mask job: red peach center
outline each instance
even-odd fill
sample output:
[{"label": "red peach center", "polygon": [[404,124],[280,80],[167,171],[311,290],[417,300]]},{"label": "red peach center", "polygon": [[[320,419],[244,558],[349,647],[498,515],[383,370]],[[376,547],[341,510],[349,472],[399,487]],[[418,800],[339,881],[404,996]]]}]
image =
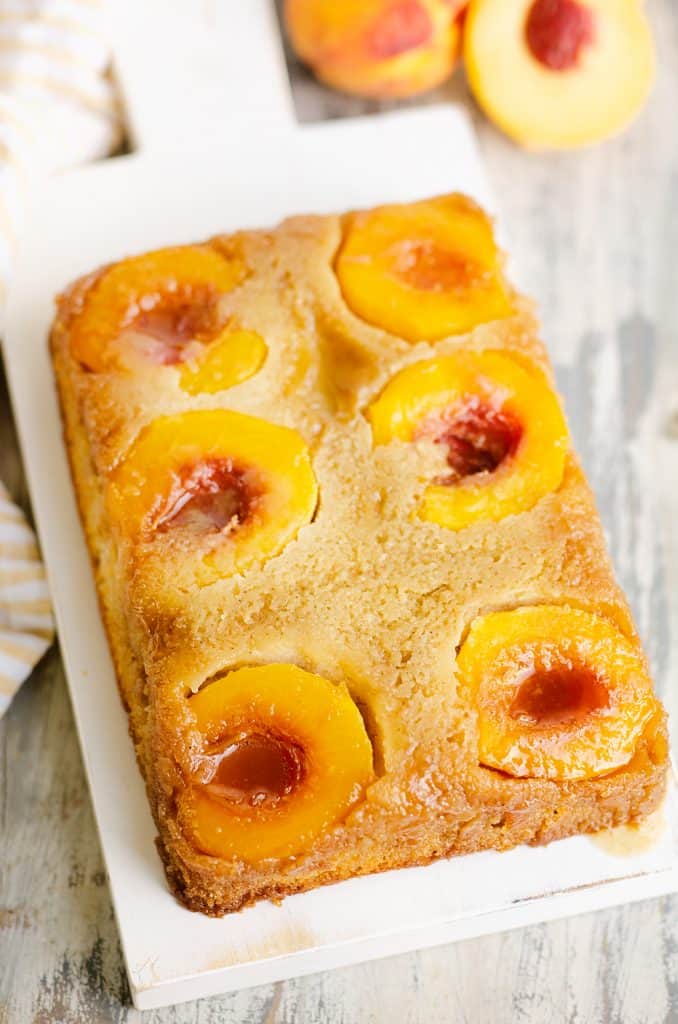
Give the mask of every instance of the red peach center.
[{"label": "red peach center", "polygon": [[252,733],[239,738],[224,748],[219,754],[216,770],[206,787],[210,795],[238,804],[246,803],[255,806],[267,803],[275,803],[292,792],[299,785],[304,773],[304,758],[302,749],[290,740],[264,733]]},{"label": "red peach center", "polygon": [[234,465],[233,460],[225,458],[209,460],[196,466],[188,467],[177,474],[173,488],[154,522],[155,528],[163,531],[178,528],[188,529],[198,533],[213,533],[242,525],[252,513],[261,494],[251,471]]},{"label": "red peach center", "polygon": [[147,337],[155,343],[147,353],[153,362],[163,365],[173,365],[183,360],[187,345],[193,341],[210,341],[220,330],[218,311],[219,292],[213,285],[200,285],[180,285],[174,290],[145,295],[135,307],[126,327]]},{"label": "red peach center", "polygon": [[609,706],[609,694],[606,686],[596,673],[587,666],[565,666],[551,669],[539,669],[532,673],[520,683],[509,710],[510,716],[530,725],[551,725],[581,722],[592,712]]},{"label": "red peach center", "polygon": [[393,254],[393,272],[407,284],[419,290],[457,293],[463,293],[475,287],[481,287],[488,277],[486,269],[463,253],[440,247],[430,240],[407,240],[398,244]]},{"label": "red peach center", "polygon": [[435,481],[440,484],[453,484],[466,477],[482,473],[492,473],[515,453],[522,436],[522,427],[517,418],[504,409],[495,407],[472,395],[460,405],[425,421],[416,433],[415,438],[428,438],[446,447],[448,464],[452,472]]},{"label": "red peach center", "polygon": [[371,54],[379,60],[391,58],[426,44],[432,37],[433,28],[430,15],[418,0],[404,0],[392,4],[380,14],[367,37],[367,47]]},{"label": "red peach center", "polygon": [[594,40],[594,19],[591,9],[576,0],[535,0],[530,9],[525,26],[527,44],[533,56],[543,65],[551,70],[562,71],[576,67],[581,57],[582,50]]}]

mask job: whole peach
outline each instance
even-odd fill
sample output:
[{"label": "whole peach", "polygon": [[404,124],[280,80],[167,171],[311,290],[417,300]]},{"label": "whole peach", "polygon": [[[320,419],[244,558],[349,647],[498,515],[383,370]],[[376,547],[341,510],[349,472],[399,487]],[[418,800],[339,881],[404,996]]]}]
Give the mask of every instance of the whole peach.
[{"label": "whole peach", "polygon": [[284,14],[287,31],[294,50],[320,80],[333,87],[346,92],[374,98],[403,98],[423,92],[440,84],[451,74],[458,56],[460,36],[458,14],[466,5],[465,0],[285,0]]}]

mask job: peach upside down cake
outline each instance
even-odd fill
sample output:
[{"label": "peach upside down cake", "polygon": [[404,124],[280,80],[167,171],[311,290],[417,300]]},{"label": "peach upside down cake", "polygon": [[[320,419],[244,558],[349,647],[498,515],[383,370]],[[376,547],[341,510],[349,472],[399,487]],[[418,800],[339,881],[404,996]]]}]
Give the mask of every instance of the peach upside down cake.
[{"label": "peach upside down cake", "polygon": [[69,455],[119,683],[159,834],[159,848],[173,892],[190,908],[215,915],[340,879],[481,849],[540,843],[637,820],[656,806],[663,792],[668,758],[665,723],[626,602],[614,580],[592,497],[575,456],[531,304],[508,285],[488,217],[463,195],[337,216],[295,216],[273,230],[247,231],[125,259],[76,282],[60,298],[51,338]]}]

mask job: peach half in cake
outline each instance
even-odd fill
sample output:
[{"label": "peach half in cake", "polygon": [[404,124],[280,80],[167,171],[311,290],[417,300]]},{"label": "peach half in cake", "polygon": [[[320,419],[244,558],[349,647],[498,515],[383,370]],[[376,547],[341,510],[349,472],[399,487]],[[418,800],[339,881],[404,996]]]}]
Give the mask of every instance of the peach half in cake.
[{"label": "peach half in cake", "polygon": [[317,487],[307,446],[296,431],[247,415],[227,410],[202,410],[158,418],[142,431],[124,460],[111,473],[108,488],[108,511],[119,532],[145,543],[161,544],[168,553],[173,551],[189,560],[197,559],[196,571],[201,580],[230,575],[279,553],[313,517],[317,500]]},{"label": "peach half in cake", "polygon": [[163,249],[124,260],[100,272],[85,290],[71,326],[71,353],[90,372],[132,371],[147,366],[171,366],[178,370],[180,387],[189,394],[214,393],[242,382],[257,372],[266,358],[267,346],[259,334],[239,326],[223,309],[223,297],[244,280],[247,270],[241,261],[207,244]]},{"label": "peach half in cake", "polygon": [[360,800],[373,777],[372,748],[361,716],[344,683],[335,683],[288,663],[238,668],[211,681],[188,701],[197,746],[190,784],[181,798],[180,822],[198,849],[215,856],[254,862],[293,855],[308,850],[317,836],[343,819]]},{"label": "peach half in cake", "polygon": [[490,219],[474,202],[464,196],[454,194],[405,205],[390,205],[351,215],[347,218],[344,236],[336,261],[336,273],[345,301],[354,314],[370,324],[412,342],[431,341],[467,332],[479,324],[505,318],[513,312],[511,298],[502,274],[501,257],[495,242]]},{"label": "peach half in cake", "polygon": [[492,613],[474,620],[458,655],[459,683],[478,715],[478,755],[480,763],[517,777],[535,777],[562,781],[597,777],[627,764],[633,755],[641,735],[658,708],[646,666],[637,646],[605,619],[584,610],[546,605]]},{"label": "peach half in cake", "polygon": [[557,398],[544,374],[535,367],[528,368],[500,352],[461,350],[453,354],[415,363],[396,373],[367,412],[376,446],[396,440],[407,442],[428,440],[445,449],[446,470],[426,487],[418,513],[420,517],[457,531],[479,520],[496,520],[528,509],[561,484],[568,444],[567,427]]},{"label": "peach half in cake", "polygon": [[489,117],[512,138],[527,146],[566,149],[597,141],[620,132],[640,110],[649,92],[654,74],[654,47],[642,0],[471,0],[465,23],[464,52],[469,82],[476,98]]},{"label": "peach half in cake", "polygon": [[376,98],[394,98],[411,96],[437,86],[448,77],[455,65],[459,54],[460,30],[457,18],[460,0],[286,0],[284,8],[285,25],[295,51],[321,81],[345,92]]}]

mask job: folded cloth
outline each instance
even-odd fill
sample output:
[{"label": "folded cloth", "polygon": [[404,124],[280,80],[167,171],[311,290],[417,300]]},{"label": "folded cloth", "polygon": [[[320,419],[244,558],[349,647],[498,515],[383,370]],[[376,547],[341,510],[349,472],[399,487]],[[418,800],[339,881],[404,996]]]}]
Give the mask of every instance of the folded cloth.
[{"label": "folded cloth", "polygon": [[105,32],[102,5],[96,0],[0,0],[0,307],[3,303],[15,247],[20,231],[25,196],[34,177],[110,153],[121,142],[122,123],[114,86],[108,75],[110,54]]},{"label": "folded cloth", "polygon": [[4,712],[15,692],[47,649],[53,637],[53,623],[44,569],[41,563],[35,538],[21,511],[11,500],[4,486],[0,483],[0,716]]},{"label": "folded cloth", "polygon": [[[110,56],[103,21],[103,7],[97,0],[0,0],[0,319],[26,198],[33,178],[107,154],[119,146],[122,137],[121,120],[114,87],[108,75]],[[0,483],[0,715],[51,641],[53,625],[45,577],[34,536],[19,509],[12,503],[5,488]]]}]

